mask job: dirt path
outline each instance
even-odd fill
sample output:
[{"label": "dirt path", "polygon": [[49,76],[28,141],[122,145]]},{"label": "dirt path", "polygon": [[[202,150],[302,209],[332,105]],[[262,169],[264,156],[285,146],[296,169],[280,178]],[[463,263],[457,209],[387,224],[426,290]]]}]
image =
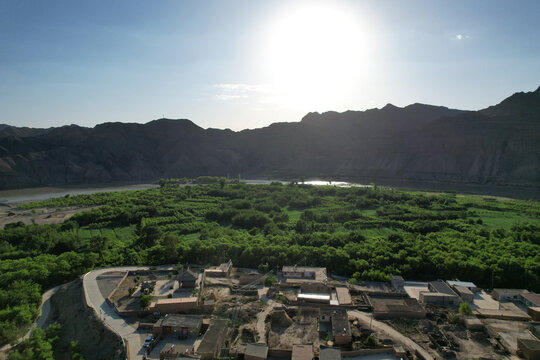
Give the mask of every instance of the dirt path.
[{"label": "dirt path", "polygon": [[267,306],[264,311],[257,313],[257,320],[256,327],[259,337],[258,343],[259,342],[267,343],[266,336],[266,325],[265,321],[268,314],[277,306],[282,305],[272,300],[267,297],[268,287],[263,287],[265,288],[259,290],[259,297],[261,301],[266,302]]},{"label": "dirt path", "polygon": [[371,322],[372,328],[382,332],[389,336],[393,340],[402,344],[408,347],[413,350],[417,350],[426,360],[435,360],[426,350],[409,338],[405,336],[388,325],[382,322],[372,319],[372,316],[367,314],[356,310],[352,310],[347,313],[362,322],[369,327]]}]

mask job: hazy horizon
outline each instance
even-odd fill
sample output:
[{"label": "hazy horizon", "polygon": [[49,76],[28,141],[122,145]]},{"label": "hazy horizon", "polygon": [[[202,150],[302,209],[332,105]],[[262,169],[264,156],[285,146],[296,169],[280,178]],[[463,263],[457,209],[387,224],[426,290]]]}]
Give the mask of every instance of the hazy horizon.
[{"label": "hazy horizon", "polygon": [[45,3],[37,1],[5,2],[0,5],[0,43],[4,50],[0,55],[0,123],[17,126],[48,127],[75,124],[88,127],[107,122],[126,122],[145,123],[158,118],[189,119],[200,127],[238,130],[264,127],[276,122],[296,122],[309,112],[360,110],[383,107],[388,102],[400,107],[420,103],[466,110],[477,110],[496,104],[516,92],[536,91],[540,82],[534,75],[540,74],[540,27],[535,16],[540,12],[540,3],[533,1],[512,2],[500,1],[459,1],[448,3],[424,1],[293,1],[273,0],[264,2],[236,1],[185,2],[165,1],[158,4],[130,1],[81,3],[64,0],[56,0]]}]

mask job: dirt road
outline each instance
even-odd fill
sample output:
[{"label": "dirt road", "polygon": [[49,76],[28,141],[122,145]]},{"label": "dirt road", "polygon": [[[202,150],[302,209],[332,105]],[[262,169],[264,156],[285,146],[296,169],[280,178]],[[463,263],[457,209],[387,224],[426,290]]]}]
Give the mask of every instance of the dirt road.
[{"label": "dirt road", "polygon": [[266,343],[266,325],[265,320],[267,316],[275,307],[283,305],[272,300],[267,297],[268,288],[264,287],[258,291],[260,300],[266,303],[267,307],[261,312],[257,314],[257,322],[256,326],[259,337],[258,342]]},{"label": "dirt road", "polygon": [[382,332],[389,336],[391,339],[408,347],[413,350],[417,350],[426,360],[434,360],[432,356],[423,348],[412,340],[397,331],[390,326],[382,322],[372,319],[372,316],[366,313],[355,310],[352,310],[347,312],[350,316],[354,317],[369,327],[371,321],[371,327],[374,329]]}]

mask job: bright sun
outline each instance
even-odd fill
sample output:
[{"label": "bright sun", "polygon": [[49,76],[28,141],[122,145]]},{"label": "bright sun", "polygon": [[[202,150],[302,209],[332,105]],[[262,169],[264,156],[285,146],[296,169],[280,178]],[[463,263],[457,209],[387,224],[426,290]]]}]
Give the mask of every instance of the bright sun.
[{"label": "bright sun", "polygon": [[273,88],[281,103],[300,109],[321,110],[335,108],[345,98],[350,97],[354,87],[360,80],[369,52],[367,38],[361,22],[352,12],[331,2],[309,3],[289,9],[275,19],[268,32],[263,62]]}]

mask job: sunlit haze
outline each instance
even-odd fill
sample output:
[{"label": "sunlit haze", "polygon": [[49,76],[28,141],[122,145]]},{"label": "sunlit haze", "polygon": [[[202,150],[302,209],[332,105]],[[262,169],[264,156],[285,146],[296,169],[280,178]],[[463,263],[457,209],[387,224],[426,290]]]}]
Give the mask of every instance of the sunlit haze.
[{"label": "sunlit haze", "polygon": [[189,119],[202,127],[241,129],[266,126],[274,122],[298,121],[308,112],[363,110],[391,103],[402,106],[417,102],[474,110],[497,103],[514,92],[536,90],[540,79],[540,28],[537,17],[540,12],[538,1],[277,1],[95,1],[2,1],[0,10],[0,122],[20,126],[44,127],[74,124],[89,126],[112,121],[143,123],[160,117]]}]

